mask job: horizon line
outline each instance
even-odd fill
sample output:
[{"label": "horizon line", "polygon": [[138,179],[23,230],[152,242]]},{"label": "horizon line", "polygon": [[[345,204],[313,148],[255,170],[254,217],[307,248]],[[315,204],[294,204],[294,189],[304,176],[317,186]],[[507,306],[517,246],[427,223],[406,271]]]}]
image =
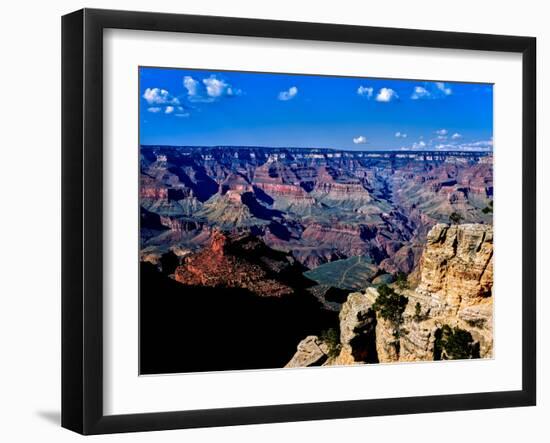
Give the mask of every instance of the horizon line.
[{"label": "horizon line", "polygon": [[473,153],[493,153],[493,149],[478,149],[474,150],[466,149],[451,149],[439,150],[434,148],[432,149],[423,149],[419,150],[415,149],[387,148],[356,149],[350,148],[318,147],[282,146],[250,145],[189,145],[155,144],[143,144],[139,143],[140,147],[152,148],[156,147],[161,148],[172,148],[209,149],[221,149],[225,148],[234,149],[270,149],[289,150],[293,149],[300,150],[313,150],[357,152],[367,153],[370,152],[415,152],[419,153],[424,152],[458,152],[462,153],[466,152]]}]

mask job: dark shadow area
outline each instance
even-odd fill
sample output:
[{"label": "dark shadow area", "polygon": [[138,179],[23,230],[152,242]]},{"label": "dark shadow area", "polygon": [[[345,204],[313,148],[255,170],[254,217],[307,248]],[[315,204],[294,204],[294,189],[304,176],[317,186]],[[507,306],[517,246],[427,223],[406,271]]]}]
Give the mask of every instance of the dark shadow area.
[{"label": "dark shadow area", "polygon": [[187,197],[183,190],[179,189],[168,188],[168,199],[171,200],[181,200],[186,198]]},{"label": "dark shadow area", "polygon": [[274,199],[266,193],[260,188],[256,186],[253,186],[254,194],[258,200],[270,206],[274,204]]},{"label": "dark shadow area", "polygon": [[345,302],[347,299],[351,291],[334,287],[329,287],[324,296],[327,301],[341,304]]},{"label": "dark shadow area", "polygon": [[158,214],[149,211],[142,206],[140,206],[140,227],[141,239],[142,243],[147,240],[158,235],[164,231],[168,230],[168,228],[161,224],[160,217]]},{"label": "dark shadow area", "polygon": [[358,314],[357,318],[359,322],[359,326],[354,329],[354,333],[357,334],[350,342],[353,357],[355,361],[369,363],[379,363],[376,346],[376,327],[377,321],[375,313],[371,308],[366,314]]},{"label": "dark shadow area", "polygon": [[310,294],[300,289],[293,295],[282,297],[261,297],[243,289],[198,287],[185,286],[163,275],[153,265],[141,263],[140,324],[140,373],[147,374],[277,368],[282,367],[291,359],[299,342],[308,335],[315,335],[338,324],[338,313],[324,310],[321,304]]},{"label": "dark shadow area", "polygon": [[209,177],[204,167],[193,163],[188,166],[192,166],[192,172],[194,175],[193,179],[179,167],[169,167],[167,170],[177,176],[180,181],[193,191],[194,194],[200,202],[205,202],[213,195],[218,192],[218,185],[215,180]]},{"label": "dark shadow area", "polygon": [[179,259],[171,250],[168,252],[163,254],[160,259],[161,270],[165,275],[169,275],[174,273],[177,267],[180,263]]},{"label": "dark shadow area", "polygon": [[289,241],[291,238],[291,233],[285,226],[278,222],[274,221],[272,221],[268,227],[270,232],[278,238],[285,241]]},{"label": "dark shadow area", "polygon": [[166,226],[162,225],[159,215],[153,212],[149,211],[142,206],[140,206],[140,228],[143,229],[157,231],[163,231],[168,229]]},{"label": "dark shadow area", "polygon": [[300,181],[300,186],[307,192],[309,193],[310,192],[314,189],[315,185],[315,182],[313,181],[302,181],[301,183]]},{"label": "dark shadow area", "polygon": [[265,207],[259,203],[255,196],[252,192],[244,192],[241,197],[242,203],[248,207],[250,211],[253,216],[259,219],[266,220],[270,220],[275,217],[280,217],[284,214],[278,210],[273,210]]},{"label": "dark shadow area", "polygon": [[446,324],[439,328],[435,331],[434,336],[435,337],[433,354],[434,360],[474,359],[480,358],[480,343],[475,341],[469,331],[456,327],[453,328]]}]

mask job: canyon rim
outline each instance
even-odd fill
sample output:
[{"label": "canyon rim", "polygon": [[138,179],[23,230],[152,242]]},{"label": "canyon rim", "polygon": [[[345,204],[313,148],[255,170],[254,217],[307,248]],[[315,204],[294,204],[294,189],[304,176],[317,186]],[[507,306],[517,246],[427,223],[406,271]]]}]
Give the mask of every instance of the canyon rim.
[{"label": "canyon rim", "polygon": [[404,80],[163,68],[140,68],[139,216],[140,220],[140,374],[149,374],[476,359],[493,357],[493,222],[492,85],[418,80]]}]

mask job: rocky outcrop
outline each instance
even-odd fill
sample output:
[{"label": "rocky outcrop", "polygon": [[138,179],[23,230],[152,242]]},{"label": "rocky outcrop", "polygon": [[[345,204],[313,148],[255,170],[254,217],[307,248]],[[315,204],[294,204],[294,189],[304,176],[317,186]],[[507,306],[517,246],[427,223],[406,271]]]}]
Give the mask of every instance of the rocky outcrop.
[{"label": "rocky outcrop", "polygon": [[[421,260],[420,275],[420,282],[415,291],[407,291],[409,302],[404,314],[405,318],[405,328],[409,332],[401,338],[400,361],[432,360],[433,356],[436,332],[444,326],[457,327],[470,333],[473,339],[480,347],[481,358],[492,358],[493,342],[493,229],[491,225],[472,224],[454,225],[438,224],[430,230]],[[416,315],[418,303],[420,315]]]},{"label": "rocky outcrop", "polygon": [[298,344],[296,353],[292,358],[285,366],[287,368],[291,368],[313,366],[319,366],[326,362],[328,358],[329,350],[328,345],[321,340],[316,336],[308,336]]},{"label": "rocky outcrop", "polygon": [[368,289],[366,293],[353,293],[349,295],[347,301],[343,304],[339,315],[340,325],[340,337],[341,349],[339,355],[326,363],[330,365],[343,365],[368,362],[373,363],[378,362],[378,358],[376,346],[376,333],[377,321],[376,316],[372,308],[372,304],[374,300],[370,295],[370,291]]},{"label": "rocky outcrop", "polygon": [[174,275],[176,281],[189,286],[197,286],[235,288],[247,289],[253,293],[262,296],[282,297],[292,294],[298,289],[304,288],[313,283],[302,276],[303,268],[290,255],[269,248],[259,239],[246,235],[229,236],[218,231],[213,231],[209,245],[199,252],[185,257],[182,265],[176,268]]},{"label": "rocky outcrop", "polygon": [[217,194],[208,200],[197,214],[199,217],[203,217],[211,223],[218,227],[230,229],[236,227],[252,226],[259,223],[254,217],[250,209],[242,200],[242,194],[234,190],[230,190],[222,194]]},{"label": "rocky outcrop", "polygon": [[421,359],[432,352],[435,331],[445,325],[462,329],[470,332],[474,340],[480,344],[480,357],[491,358],[493,348],[493,228],[489,225],[474,224],[454,225],[437,224],[428,234],[427,243],[421,262],[420,283],[414,292],[410,293],[409,306],[404,314],[413,319],[416,302],[420,305],[422,315],[420,321],[411,320],[409,334],[404,338],[402,359],[407,360]]},{"label": "rocky outcrop", "polygon": [[426,247],[422,257],[421,270],[421,280],[416,293],[423,295],[430,295],[432,299],[437,300],[438,304],[432,308],[440,313],[455,315],[465,307],[482,303],[492,295],[493,269],[493,231],[491,226],[475,224],[453,226],[438,224],[428,234]]},{"label": "rocky outcrop", "polygon": [[336,356],[325,359],[324,365],[340,365],[433,360],[436,355],[436,342],[444,330],[458,329],[471,336],[472,346],[479,354],[471,357],[491,358],[493,347],[493,299],[492,295],[493,279],[493,228],[489,225],[474,224],[454,225],[438,224],[431,229],[421,259],[420,282],[416,289],[402,289],[395,287],[395,291],[407,297],[408,302],[402,316],[402,323],[397,326],[381,316],[374,306],[379,294],[377,288],[368,288],[364,291],[349,294],[339,313],[340,341],[340,352]]},{"label": "rocky outcrop", "polygon": [[340,313],[341,343],[341,353],[326,364],[332,365],[361,364],[398,361],[399,357],[393,335],[394,329],[388,321],[376,314],[373,305],[379,295],[375,288],[368,288],[363,292],[349,294],[348,300],[343,305]]}]

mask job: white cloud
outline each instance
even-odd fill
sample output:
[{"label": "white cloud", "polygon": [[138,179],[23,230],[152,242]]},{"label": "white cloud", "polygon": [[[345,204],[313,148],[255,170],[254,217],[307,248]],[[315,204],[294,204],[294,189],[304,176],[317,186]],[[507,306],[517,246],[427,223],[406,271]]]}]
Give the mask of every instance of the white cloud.
[{"label": "white cloud", "polygon": [[440,130],[436,130],[435,133],[440,136],[446,136],[448,133],[449,132],[445,129],[438,129]]},{"label": "white cloud", "polygon": [[190,115],[190,114],[184,107],[180,106],[178,106],[174,115],[174,116],[179,117],[189,117]]},{"label": "white cloud", "polygon": [[392,89],[388,88],[381,88],[378,93],[376,97],[376,101],[381,102],[389,102],[393,100],[398,98],[398,96],[396,92]]},{"label": "white cloud", "polygon": [[372,87],[360,86],[359,87],[357,90],[357,94],[361,96],[363,96],[369,99],[372,97],[374,90]]},{"label": "white cloud", "polygon": [[456,140],[463,138],[461,137],[463,136],[459,133],[454,133],[451,137],[451,139]]},{"label": "white cloud", "polygon": [[219,98],[240,95],[242,91],[233,87],[233,86],[222,79],[217,78],[214,74],[209,77],[201,80],[196,79],[191,76],[185,76],[183,79],[183,84],[187,92],[188,100],[194,102],[204,102],[206,103],[215,101]]},{"label": "white cloud", "polygon": [[223,96],[232,96],[238,93],[228,83],[221,79],[218,79],[213,75],[208,78],[202,80],[202,81],[206,88],[206,92],[209,97],[216,98]]},{"label": "white cloud", "polygon": [[435,99],[442,98],[447,96],[452,95],[452,89],[442,82],[425,82],[423,86],[418,85],[414,87],[413,92],[411,95],[411,100],[428,99]]},{"label": "white cloud", "polygon": [[147,88],[142,96],[146,101],[150,105],[177,104],[179,104],[179,100],[171,95],[167,90],[159,88]]},{"label": "white cloud", "polygon": [[365,136],[361,135],[353,138],[353,143],[356,144],[365,144],[367,143],[367,139]]},{"label": "white cloud", "polygon": [[446,86],[445,83],[441,82],[436,82],[435,85],[437,89],[438,90],[442,92],[443,94],[447,96],[452,94],[452,90],[451,88]]},{"label": "white cloud", "polygon": [[398,131],[398,132],[395,133],[395,137],[398,138],[406,138],[409,136],[405,133],[403,133]]},{"label": "white cloud", "polygon": [[196,96],[198,93],[199,82],[192,77],[190,76],[185,76],[183,80],[183,84],[184,86],[187,90],[190,97]]},{"label": "white cloud", "polygon": [[455,140],[446,142],[442,142],[436,143],[435,139],[428,142],[420,141],[413,144],[410,149],[422,150],[427,149],[432,149],[440,151],[491,151],[493,144],[493,139],[473,141],[474,142],[459,143]]},{"label": "white cloud", "polygon": [[426,143],[425,142],[421,140],[421,141],[413,143],[412,148],[413,149],[422,149],[426,147]]},{"label": "white cloud", "polygon": [[168,105],[164,106],[152,106],[147,108],[148,112],[154,113],[158,113],[162,112],[165,114],[172,114],[178,116],[189,116],[189,113],[183,106],[179,105],[175,106],[171,105]]},{"label": "white cloud", "polygon": [[493,145],[493,141],[494,140],[491,139],[487,140],[482,140],[474,142],[459,144],[460,148],[466,150],[488,150],[492,149]]},{"label": "white cloud", "polygon": [[278,96],[278,100],[285,101],[287,101],[293,99],[298,93],[298,88],[295,86],[291,86],[287,91],[283,91],[279,92]]},{"label": "white cloud", "polygon": [[416,100],[418,99],[429,98],[431,94],[430,93],[427,89],[421,86],[416,86],[414,89],[412,96],[411,94],[411,99]]},{"label": "white cloud", "polygon": [[456,150],[456,145],[446,143],[448,144],[439,144],[435,146],[435,149],[438,150]]},{"label": "white cloud", "polygon": [[158,88],[147,88],[143,94],[143,98],[150,104],[161,104],[166,103],[170,93],[166,90]]}]

